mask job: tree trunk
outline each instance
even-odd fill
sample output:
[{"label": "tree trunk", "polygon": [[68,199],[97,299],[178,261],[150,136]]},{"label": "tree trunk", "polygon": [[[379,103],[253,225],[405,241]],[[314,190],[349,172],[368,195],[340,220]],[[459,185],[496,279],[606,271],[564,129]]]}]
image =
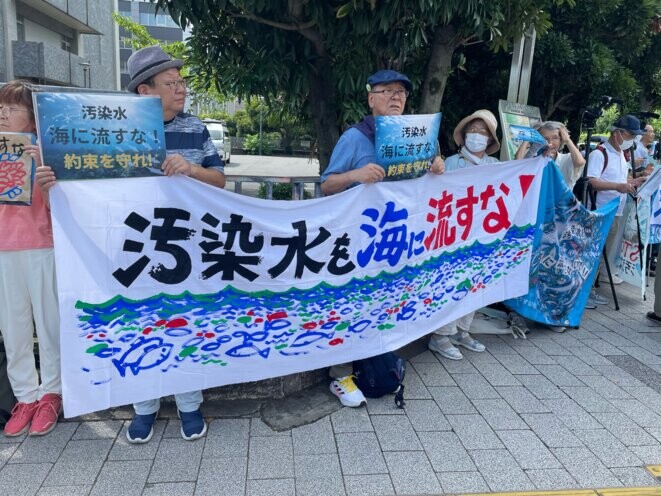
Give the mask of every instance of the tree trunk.
[{"label": "tree trunk", "polygon": [[317,138],[318,155],[320,166],[320,174],[324,171],[328,165],[334,147],[339,138],[335,108],[335,92],[331,80],[328,76],[331,72],[330,62],[326,56],[320,56],[316,62],[314,72],[310,74],[310,91],[308,99]]},{"label": "tree trunk", "polygon": [[455,50],[460,45],[460,39],[454,26],[450,25],[443,25],[437,27],[435,31],[432,49],[423,84],[419,112],[422,113],[434,113],[440,111],[441,104],[444,92],[451,69],[452,56]]}]

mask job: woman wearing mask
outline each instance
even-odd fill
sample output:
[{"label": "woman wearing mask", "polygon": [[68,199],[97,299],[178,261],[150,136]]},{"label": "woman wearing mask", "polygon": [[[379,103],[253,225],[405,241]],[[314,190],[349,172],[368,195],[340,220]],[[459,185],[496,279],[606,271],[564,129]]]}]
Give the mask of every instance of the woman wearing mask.
[{"label": "woman wearing mask", "polygon": [[[453,136],[456,144],[460,146],[459,152],[445,160],[446,171],[451,171],[468,167],[500,162],[496,158],[489,156],[500,148],[500,144],[496,135],[497,121],[494,115],[488,110],[478,110],[469,116],[462,119],[456,127]],[[431,351],[435,352],[448,359],[459,360],[463,358],[462,352],[456,347],[460,346],[475,352],[483,352],[487,348],[471,336],[468,331],[471,325],[475,311],[464,316],[439,328],[431,335],[428,346]]]}]

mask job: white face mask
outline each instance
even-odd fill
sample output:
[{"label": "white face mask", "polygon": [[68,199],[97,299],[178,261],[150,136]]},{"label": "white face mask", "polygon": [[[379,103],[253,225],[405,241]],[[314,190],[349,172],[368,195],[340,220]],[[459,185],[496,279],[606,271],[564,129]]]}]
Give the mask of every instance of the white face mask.
[{"label": "white face mask", "polygon": [[483,151],[487,149],[489,138],[481,134],[477,133],[467,133],[465,139],[465,145],[468,150],[473,153],[478,153]]},{"label": "white face mask", "polygon": [[624,140],[620,146],[620,149],[623,150],[627,150],[633,146],[634,140],[632,139],[628,140]]}]

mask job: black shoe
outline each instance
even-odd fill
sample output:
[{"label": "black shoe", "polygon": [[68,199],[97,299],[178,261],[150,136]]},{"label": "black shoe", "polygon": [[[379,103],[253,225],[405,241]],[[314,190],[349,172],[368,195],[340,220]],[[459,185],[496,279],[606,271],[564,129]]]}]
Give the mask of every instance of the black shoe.
[{"label": "black shoe", "polygon": [[648,311],[646,315],[647,319],[648,319],[656,323],[661,324],[661,316],[657,315],[654,311],[650,311],[649,313]]}]

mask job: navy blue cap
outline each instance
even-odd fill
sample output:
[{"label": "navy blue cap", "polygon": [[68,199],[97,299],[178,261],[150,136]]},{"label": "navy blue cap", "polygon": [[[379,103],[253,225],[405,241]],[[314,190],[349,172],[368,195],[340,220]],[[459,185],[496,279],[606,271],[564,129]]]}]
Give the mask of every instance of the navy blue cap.
[{"label": "navy blue cap", "polygon": [[618,118],[613,124],[611,128],[611,132],[617,129],[622,129],[630,132],[635,135],[643,135],[644,131],[641,128],[640,120],[632,115],[625,115]]},{"label": "navy blue cap", "polygon": [[379,84],[386,84],[394,82],[401,82],[408,91],[412,91],[413,86],[408,77],[394,70],[379,70],[367,78],[367,87],[368,91],[371,91],[373,87]]}]

